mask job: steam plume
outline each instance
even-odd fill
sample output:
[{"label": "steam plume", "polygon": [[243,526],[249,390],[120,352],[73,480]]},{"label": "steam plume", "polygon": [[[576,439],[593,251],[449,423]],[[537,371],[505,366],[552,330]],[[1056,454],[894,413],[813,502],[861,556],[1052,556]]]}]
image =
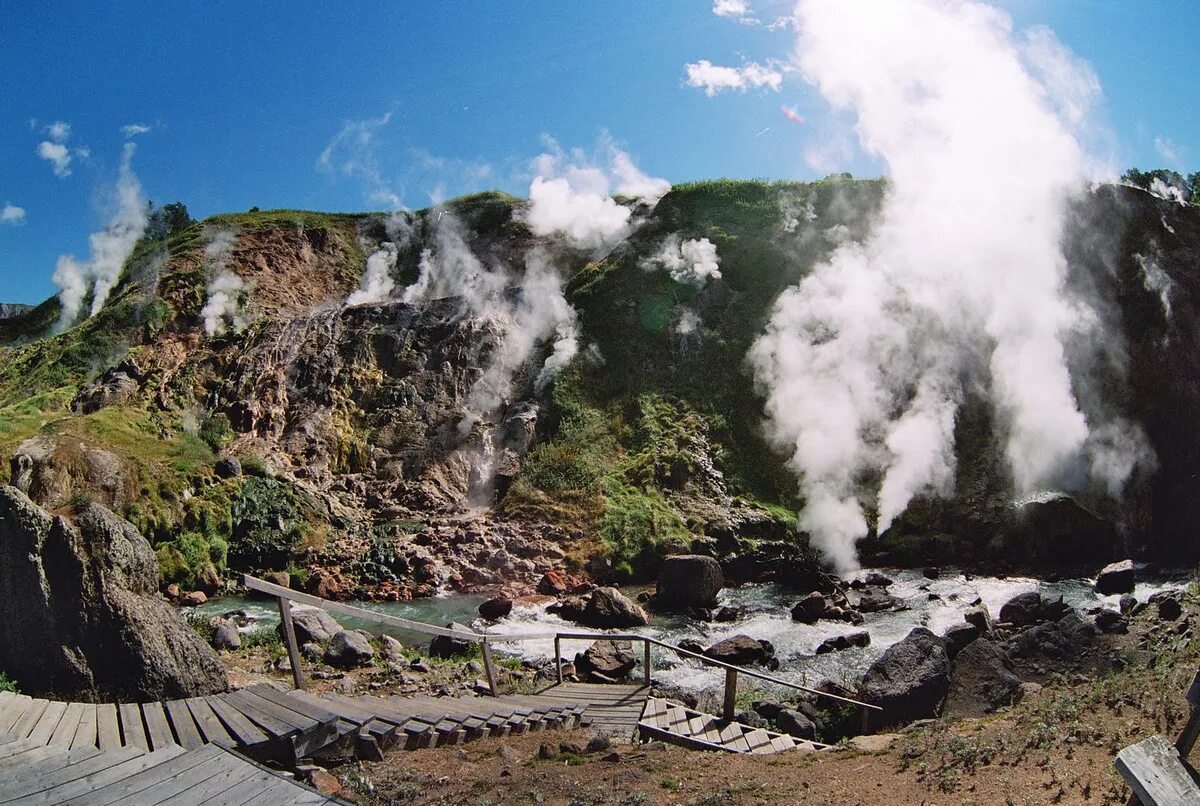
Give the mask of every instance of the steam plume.
[{"label": "steam plume", "polygon": [[[802,0],[797,9],[799,67],[835,109],[854,113],[861,147],[887,164],[890,185],[878,222],[866,243],[843,243],[801,283],[782,294],[749,359],[766,397],[771,436],[789,455],[806,501],[800,525],[843,573],[856,567],[855,542],[869,531],[865,507],[877,505],[879,530],[884,531],[917,493],[947,494],[954,478],[953,423],[967,390],[988,390],[1006,441],[1006,455],[1017,492],[1024,493],[1092,473],[1093,482],[1117,492],[1140,458],[1127,449],[1142,437],[1128,422],[1091,423],[1099,431],[1118,431],[1122,437],[1090,440],[1089,422],[1075,400],[1063,336],[1095,319],[1085,302],[1064,291],[1066,263],[1060,245],[1067,201],[1081,187],[1088,160],[1075,135],[1098,88],[1094,76],[1043,28],[1018,39],[1006,14],[986,4],[964,0],[892,0],[851,4],[836,0]],[[883,478],[876,490],[865,485],[866,478]]]},{"label": "steam plume", "polygon": [[240,308],[248,286],[242,278],[226,266],[236,243],[236,234],[229,230],[219,230],[211,238],[205,249],[205,256],[212,278],[208,285],[206,303],[200,313],[207,334],[211,337],[220,334],[230,327],[235,333],[243,330],[247,324]]},{"label": "steam plume", "polygon": [[706,238],[681,241],[679,235],[671,235],[664,242],[657,253],[641,261],[640,266],[646,271],[653,271],[660,268],[667,270],[672,278],[678,282],[702,286],[710,279],[720,279],[719,262],[715,245]]},{"label": "steam plume", "polygon": [[411,224],[404,213],[398,212],[389,216],[386,226],[389,240],[382,243],[379,248],[368,257],[358,290],[352,293],[346,301],[346,305],[354,305],[383,302],[391,298],[396,284],[392,274],[398,259],[399,249],[408,245],[412,236]]},{"label": "steam plume", "polygon": [[136,148],[133,143],[127,143],[124,148],[115,191],[116,210],[104,228],[89,237],[90,255],[88,261],[79,261],[72,255],[63,255],[58,259],[52,281],[59,287],[61,313],[54,332],[61,332],[74,323],[78,317],[89,288],[93,291],[91,315],[99,311],[119,278],[121,270],[147,225],[147,212],[141,186],[131,167],[131,161]]},{"label": "steam plume", "polygon": [[535,176],[530,186],[528,207],[524,218],[536,235],[563,234],[582,248],[599,249],[609,247],[627,236],[632,229],[630,209],[614,200],[610,194],[630,196],[653,205],[671,189],[666,180],[648,176],[639,170],[627,153],[618,148],[608,137],[601,141],[600,154],[591,158],[578,148],[567,153],[552,139],[547,140],[548,150],[533,161]]}]

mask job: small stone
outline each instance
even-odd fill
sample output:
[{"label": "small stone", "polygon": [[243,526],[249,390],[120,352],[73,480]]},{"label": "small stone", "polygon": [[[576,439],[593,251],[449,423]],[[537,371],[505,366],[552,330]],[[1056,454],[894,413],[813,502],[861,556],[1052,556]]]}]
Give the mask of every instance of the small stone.
[{"label": "small stone", "polygon": [[500,777],[511,777],[512,775],[511,771],[506,768],[501,770]]},{"label": "small stone", "polygon": [[559,753],[565,755],[574,755],[578,756],[584,753],[582,746],[573,742],[563,742],[559,744]]},{"label": "small stone", "polygon": [[410,664],[410,669],[417,672],[424,673],[428,673],[431,671],[431,667],[421,658],[416,658]]},{"label": "small stone", "polygon": [[1125,633],[1128,629],[1128,624],[1126,618],[1118,612],[1110,609],[1102,609],[1095,616],[1095,626],[1101,632],[1110,634],[1117,633]]},{"label": "small stone", "polygon": [[502,745],[498,752],[499,757],[507,761],[512,762],[520,761],[522,757],[520,753],[507,745]]},{"label": "small stone", "polygon": [[927,567],[922,570],[922,574],[925,578],[935,580],[941,578],[941,572],[939,568],[935,567]]},{"label": "small stone", "polygon": [[899,738],[899,734],[891,733],[886,734],[864,735],[853,737],[850,741],[850,745],[855,749],[861,752],[867,753],[880,752],[888,749]]},{"label": "small stone", "polygon": [[543,743],[539,746],[538,756],[540,759],[547,760],[552,759],[555,755],[553,750],[549,744]]},{"label": "small stone", "polygon": [[590,739],[584,751],[590,753],[600,752],[611,748],[611,740],[606,736],[600,735]]},{"label": "small stone", "polygon": [[309,778],[309,782],[311,786],[319,792],[324,795],[335,797],[340,796],[343,792],[343,787],[339,779],[331,773],[323,769],[318,768],[311,772]]},{"label": "small stone", "polygon": [[619,752],[614,751],[602,757],[603,761],[612,763],[619,762],[623,759]]},{"label": "small stone", "polygon": [[315,661],[320,659],[323,653],[322,647],[318,644],[314,642],[306,642],[301,645],[299,649],[302,656],[311,661]]},{"label": "small stone", "polygon": [[1139,601],[1131,594],[1124,594],[1120,597],[1119,604],[1119,610],[1122,615],[1130,615],[1137,606]]}]

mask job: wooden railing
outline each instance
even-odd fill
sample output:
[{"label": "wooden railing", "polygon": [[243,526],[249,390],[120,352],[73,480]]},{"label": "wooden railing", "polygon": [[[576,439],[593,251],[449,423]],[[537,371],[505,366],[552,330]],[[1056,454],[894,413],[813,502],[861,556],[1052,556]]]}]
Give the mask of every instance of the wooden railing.
[{"label": "wooden railing", "polygon": [[569,632],[560,631],[528,634],[501,634],[451,629],[320,598],[245,575],[242,582],[249,589],[276,597],[296,689],[303,689],[305,685],[288,600],[309,605],[372,623],[437,636],[446,636],[481,645],[484,666],[492,696],[496,696],[496,678],[491,655],[491,644],[553,639],[557,682],[563,683],[562,641],[638,641],[643,643],[643,679],[646,687],[650,687],[652,678],[651,646],[656,646],[686,658],[699,660],[705,665],[725,669],[725,676],[722,718],[732,720],[734,716],[738,676],[742,675],[814,695],[854,705],[862,709],[881,710],[878,706],[809,687],[755,670],[714,659],[652,637],[631,633]]}]

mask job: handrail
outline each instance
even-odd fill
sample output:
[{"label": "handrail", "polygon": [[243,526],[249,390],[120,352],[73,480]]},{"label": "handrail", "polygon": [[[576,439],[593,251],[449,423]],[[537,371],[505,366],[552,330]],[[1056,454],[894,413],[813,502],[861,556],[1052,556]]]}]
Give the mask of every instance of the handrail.
[{"label": "handrail", "polygon": [[490,687],[494,696],[496,688],[490,656],[490,644],[551,639],[555,641],[555,658],[560,680],[562,657],[558,645],[560,640],[617,640],[640,641],[645,643],[645,678],[648,686],[650,677],[649,646],[654,645],[685,657],[700,660],[703,664],[727,670],[726,691],[728,700],[737,673],[815,695],[833,699],[867,709],[882,710],[879,706],[819,690],[694,652],[653,637],[634,633],[564,632],[521,634],[499,634],[454,630],[325,599],[267,582],[247,574],[242,577],[246,588],[277,597],[280,601],[280,611],[297,688],[304,688],[289,609],[283,606],[283,600],[290,600],[360,619],[417,632],[460,639],[481,644]]}]

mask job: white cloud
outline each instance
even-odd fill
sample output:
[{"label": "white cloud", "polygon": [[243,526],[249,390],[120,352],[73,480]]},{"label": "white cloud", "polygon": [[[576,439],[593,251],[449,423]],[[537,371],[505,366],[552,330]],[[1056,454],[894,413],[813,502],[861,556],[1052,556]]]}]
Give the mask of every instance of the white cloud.
[{"label": "white cloud", "polygon": [[69,138],[71,130],[70,124],[62,121],[57,121],[48,125],[46,129],[48,135],[53,142],[63,143]]},{"label": "white cloud", "polygon": [[26,210],[7,201],[0,212],[0,223],[16,226],[25,223],[26,217]]},{"label": "white cloud", "polygon": [[393,112],[388,112],[379,117],[346,122],[321,153],[316,164],[318,169],[329,174],[361,179],[368,184],[370,201],[385,204],[396,210],[403,208],[401,195],[394,190],[386,179],[379,163],[377,151],[377,138],[380,131],[389,124]]},{"label": "white cloud", "polygon": [[706,95],[711,97],[724,90],[734,90],[742,92],[752,88],[765,88],[775,91],[780,91],[783,78],[783,68],[775,64],[764,65],[753,62],[748,62],[739,67],[717,66],[703,59],[695,63],[689,63],[685,65],[688,86],[704,89]]},{"label": "white cloud", "polygon": [[748,15],[750,10],[749,5],[745,0],[714,0],[712,10],[715,15],[720,16],[737,17],[739,18]]},{"label": "white cloud", "polygon": [[47,141],[43,141],[38,144],[37,151],[38,156],[50,162],[55,176],[63,178],[71,175],[70,164],[72,159],[69,149],[61,143]]},{"label": "white cloud", "polygon": [[120,130],[125,138],[131,138],[151,131],[152,127],[148,125],[139,123],[132,123],[122,126]]},{"label": "white cloud", "polygon": [[1161,158],[1168,163],[1175,165],[1180,164],[1180,149],[1178,145],[1169,139],[1158,135],[1154,140],[1154,145],[1155,149]]}]

